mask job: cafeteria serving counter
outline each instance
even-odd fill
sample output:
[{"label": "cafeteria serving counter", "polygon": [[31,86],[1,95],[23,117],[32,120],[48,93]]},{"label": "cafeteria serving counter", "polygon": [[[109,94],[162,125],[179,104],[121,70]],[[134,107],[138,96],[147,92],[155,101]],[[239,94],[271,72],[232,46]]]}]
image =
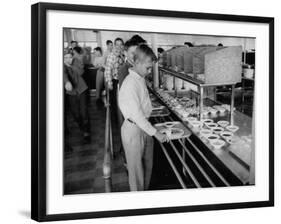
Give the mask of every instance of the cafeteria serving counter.
[{"label": "cafeteria serving counter", "polygon": [[[252,133],[252,119],[246,115],[238,111],[233,111],[233,125],[240,127],[233,135],[232,141],[227,141],[220,137],[224,144],[221,148],[215,148],[206,137],[201,135],[200,129],[192,127],[187,117],[184,117],[173,108],[169,102],[163,98],[159,92],[150,87],[152,101],[157,102],[163,105],[170,111],[169,115],[154,117],[150,120],[155,124],[170,121],[179,121],[187,128],[190,133],[187,137],[173,140],[168,143],[159,143],[160,147],[165,155],[179,182],[182,188],[203,187],[232,186],[240,186],[254,183],[249,183],[250,175],[251,154],[254,149]],[[212,119],[214,123],[223,120],[225,121],[229,120],[230,112],[214,115],[206,115],[203,119]],[[207,98],[206,98],[203,105],[211,107],[219,104]],[[184,94],[181,96],[178,92],[176,97],[181,98]],[[172,95],[174,93],[168,93]]]}]

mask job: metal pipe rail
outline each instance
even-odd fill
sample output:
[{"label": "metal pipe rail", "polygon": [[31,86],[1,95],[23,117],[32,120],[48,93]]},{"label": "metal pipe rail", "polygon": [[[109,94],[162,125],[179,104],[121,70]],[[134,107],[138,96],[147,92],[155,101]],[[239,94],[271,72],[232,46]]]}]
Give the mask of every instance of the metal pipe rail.
[{"label": "metal pipe rail", "polygon": [[[180,139],[178,140],[184,149],[187,154],[191,157],[194,163],[198,164],[197,166],[200,170],[202,173],[202,168],[192,155],[189,151],[184,143],[184,140],[188,141],[196,151],[210,167],[214,172],[226,186],[230,186],[230,185],[225,179],[218,171],[209,161],[206,157],[191,140],[187,138],[188,139]],[[170,115],[169,117],[168,115],[169,120],[173,120]],[[206,177],[205,178],[209,179],[210,178],[204,175],[206,174],[202,174]],[[211,183],[210,184],[213,186]],[[210,180],[209,182],[211,182]]]},{"label": "metal pipe rail", "polygon": [[106,109],[106,116],[105,135],[105,143],[104,152],[103,171],[103,176],[105,183],[105,192],[111,192],[111,187],[112,183],[111,176],[111,158],[113,150],[112,137],[112,132],[111,121],[110,110],[109,91],[107,88],[106,93],[107,91],[106,97],[106,101],[105,105]]},{"label": "metal pipe rail", "polygon": [[[200,173],[211,187],[215,187],[217,186],[215,182],[210,175],[206,172],[206,168],[204,168],[191,152],[189,148],[186,146],[185,141],[187,141],[192,147],[200,157],[200,159],[204,160],[210,169],[225,186],[231,186],[231,184],[225,179],[221,173],[208,159],[198,148],[189,138],[183,138],[185,139],[173,140],[168,143],[163,143],[165,144],[159,142],[161,148],[168,162],[176,176],[178,181],[183,189],[187,188],[186,182],[186,178],[189,177],[194,185],[198,188],[202,188],[202,185],[198,179],[198,175],[196,175],[188,165],[185,160],[185,155],[187,155],[190,160],[194,163],[196,168],[198,169]],[[168,148],[164,145],[172,147],[172,151],[176,156],[177,160],[179,161],[184,171],[180,172],[176,167],[175,163],[168,152]],[[157,117],[153,118],[157,123],[162,122],[174,120],[169,116],[164,118],[162,117]],[[180,155],[179,150],[175,145],[176,141],[181,145],[182,155]]]}]

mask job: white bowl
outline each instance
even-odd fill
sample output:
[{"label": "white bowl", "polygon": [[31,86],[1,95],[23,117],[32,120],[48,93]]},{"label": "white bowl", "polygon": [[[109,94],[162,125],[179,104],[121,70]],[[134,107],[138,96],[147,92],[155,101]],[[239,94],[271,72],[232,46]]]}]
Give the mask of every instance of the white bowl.
[{"label": "white bowl", "polygon": [[223,132],[225,130],[221,127],[214,127],[216,128],[212,128],[212,130],[214,133],[215,134],[219,134]]},{"label": "white bowl", "polygon": [[217,122],[218,125],[224,128],[229,125],[229,122],[224,120],[221,120]]},{"label": "white bowl", "polygon": [[202,127],[202,125],[203,125],[201,121],[191,121],[190,124],[193,128],[197,129]]},{"label": "white bowl", "polygon": [[218,105],[214,105],[213,108],[219,110],[217,109],[222,106]]},{"label": "white bowl", "polygon": [[212,119],[203,119],[202,121],[204,124],[213,123],[214,123]]},{"label": "white bowl", "polygon": [[221,107],[218,109],[219,113],[224,114],[226,111],[226,109],[222,107]]},{"label": "white bowl", "polygon": [[216,149],[219,149],[225,145],[225,141],[218,139],[209,143]]},{"label": "white bowl", "polygon": [[185,111],[182,113],[182,115],[185,119],[186,118],[189,116],[189,113]]},{"label": "white bowl", "polygon": [[164,123],[165,127],[169,128],[173,128],[171,127],[175,126],[176,123],[174,122],[165,122],[165,125]]},{"label": "white bowl", "polygon": [[234,145],[244,142],[240,137],[233,135],[233,137],[229,139],[225,140],[230,144],[233,144]]},{"label": "white bowl", "polygon": [[208,123],[206,124],[205,122],[205,125],[207,128],[212,129],[218,127],[218,124],[214,123]]},{"label": "white bowl", "polygon": [[239,128],[239,127],[234,125],[230,125],[226,127],[227,130],[233,132],[233,133],[237,131]]},{"label": "white bowl", "polygon": [[207,116],[209,113],[209,111],[205,109],[202,110],[202,115]]},{"label": "white bowl", "polygon": [[219,110],[217,110],[213,108],[211,108],[209,112],[213,115],[216,115],[218,111]]},{"label": "white bowl", "polygon": [[201,129],[199,134],[201,137],[208,138],[206,137],[212,134],[212,131],[209,129]]},{"label": "white bowl", "polygon": [[223,139],[227,140],[227,141],[232,139],[233,135],[233,133],[229,131],[225,131],[221,133],[220,134]]},{"label": "white bowl", "polygon": [[227,110],[225,108],[219,105],[216,105],[212,107],[215,109],[220,113],[223,113]]},{"label": "white bowl", "polygon": [[193,117],[189,117],[186,119],[190,124],[190,122],[197,121],[197,118]]},{"label": "white bowl", "polygon": [[219,135],[215,134],[211,134],[205,137],[207,138],[207,139],[210,143],[219,139]]}]

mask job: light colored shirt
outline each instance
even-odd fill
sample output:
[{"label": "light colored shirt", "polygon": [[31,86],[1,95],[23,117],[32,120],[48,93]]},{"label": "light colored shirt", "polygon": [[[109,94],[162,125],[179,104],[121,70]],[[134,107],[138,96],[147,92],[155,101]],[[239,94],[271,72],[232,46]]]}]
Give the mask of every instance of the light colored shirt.
[{"label": "light colored shirt", "polygon": [[105,81],[110,85],[112,85],[112,79],[118,79],[118,70],[121,64],[122,65],[124,62],[124,57],[121,51],[117,50],[118,49],[113,49],[113,50],[108,56],[106,60],[104,76],[105,77]]},{"label": "light colored shirt", "polygon": [[103,56],[105,60],[105,62],[108,56],[112,51],[106,50],[103,54]]},{"label": "light colored shirt", "polygon": [[129,74],[124,81],[120,89],[119,94],[119,106],[122,113],[125,119],[129,119],[137,124],[136,125],[149,135],[151,136],[155,135],[156,131],[157,131],[148,120],[150,116],[152,111],[152,107],[151,102],[149,95],[144,78],[139,75],[133,70],[129,69]]}]

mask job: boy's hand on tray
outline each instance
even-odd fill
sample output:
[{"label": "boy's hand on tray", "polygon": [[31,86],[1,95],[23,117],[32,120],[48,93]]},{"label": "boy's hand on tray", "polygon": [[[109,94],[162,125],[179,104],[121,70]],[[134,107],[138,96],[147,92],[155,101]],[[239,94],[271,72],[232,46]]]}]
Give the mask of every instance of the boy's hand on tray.
[{"label": "boy's hand on tray", "polygon": [[157,131],[155,135],[154,135],[159,142],[163,143],[164,142],[168,142],[169,140],[169,138],[167,134],[163,134],[158,131]]}]

